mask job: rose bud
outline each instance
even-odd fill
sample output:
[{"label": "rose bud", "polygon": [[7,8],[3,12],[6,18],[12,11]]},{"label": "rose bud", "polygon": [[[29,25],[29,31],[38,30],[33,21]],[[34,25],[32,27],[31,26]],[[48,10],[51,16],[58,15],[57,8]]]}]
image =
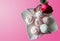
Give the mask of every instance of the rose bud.
[{"label": "rose bud", "polygon": [[42,4],[42,5],[41,9],[42,13],[49,14],[53,12],[53,10],[51,6],[50,5],[49,6],[47,2],[46,4]]}]

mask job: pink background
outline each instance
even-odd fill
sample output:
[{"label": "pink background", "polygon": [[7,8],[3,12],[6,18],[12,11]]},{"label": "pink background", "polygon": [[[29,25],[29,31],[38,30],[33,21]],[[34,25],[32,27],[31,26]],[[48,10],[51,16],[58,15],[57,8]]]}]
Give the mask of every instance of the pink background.
[{"label": "pink background", "polygon": [[[28,36],[26,32],[26,27],[23,20],[22,21],[21,12],[23,11],[27,9],[27,8],[31,8],[35,7],[39,4],[39,0],[0,0],[0,41],[30,41],[32,40],[29,40]],[[52,6],[54,10],[53,15],[58,25],[59,28],[60,26],[60,0],[48,0],[50,5]],[[60,41],[60,27],[59,30],[56,32],[48,35],[44,35],[44,36],[38,39],[32,41],[59,41]]]}]

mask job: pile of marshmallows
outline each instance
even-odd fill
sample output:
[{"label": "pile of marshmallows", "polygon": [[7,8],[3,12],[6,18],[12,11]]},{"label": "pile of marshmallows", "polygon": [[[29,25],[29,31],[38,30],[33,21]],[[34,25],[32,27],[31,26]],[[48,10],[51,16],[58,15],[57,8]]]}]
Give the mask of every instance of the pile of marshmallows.
[{"label": "pile of marshmallows", "polygon": [[48,25],[49,20],[48,20],[49,18],[50,17],[46,16],[42,18],[41,18],[40,14],[42,13],[40,11],[36,12],[34,16],[32,16],[28,15],[25,20],[25,21],[27,25],[34,24],[34,25],[31,29],[31,33],[35,34],[34,33],[38,31],[36,29],[39,27],[42,33],[46,33],[48,28],[47,23]]},{"label": "pile of marshmallows", "polygon": [[[31,31],[32,34],[35,34],[40,31],[40,33],[47,33],[48,32],[48,26],[47,25],[49,24],[49,19],[50,18],[49,15],[51,15],[51,14],[53,10],[52,9],[51,6],[48,5],[48,4],[44,4],[44,5],[42,5],[40,4],[37,8],[34,9],[34,11],[35,12],[34,15],[27,15],[25,21],[27,25],[30,25],[31,24],[35,26],[32,26]],[[37,10],[38,8],[39,10]],[[41,6],[39,7],[39,6]],[[40,8],[40,9],[39,8]]]},{"label": "pile of marshmallows", "polygon": [[[54,24],[56,25],[56,23],[54,23],[54,20],[52,16],[52,12],[53,12],[53,10],[52,7],[50,5],[48,5],[48,3],[45,3],[45,4],[41,4],[37,6],[36,8],[28,9],[22,13],[23,20],[25,21],[25,23],[27,24],[27,33],[28,33],[29,37],[32,41],[33,39],[37,39],[40,36],[44,34],[51,33],[52,31],[51,29],[54,26]],[[56,28],[53,28],[53,29],[56,29]],[[50,27],[51,27],[51,28]]]}]

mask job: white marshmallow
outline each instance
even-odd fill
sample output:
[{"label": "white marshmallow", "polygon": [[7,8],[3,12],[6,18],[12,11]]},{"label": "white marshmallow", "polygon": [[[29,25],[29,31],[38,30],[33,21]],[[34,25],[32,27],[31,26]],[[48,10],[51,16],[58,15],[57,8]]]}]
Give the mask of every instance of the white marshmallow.
[{"label": "white marshmallow", "polygon": [[34,25],[31,29],[31,33],[34,34],[37,32],[36,27]]},{"label": "white marshmallow", "polygon": [[48,23],[48,17],[43,17],[43,19],[42,19],[44,23]]},{"label": "white marshmallow", "polygon": [[49,27],[45,24],[41,24],[43,25],[40,25],[40,29],[42,33],[46,33],[48,28]]},{"label": "white marshmallow", "polygon": [[35,20],[35,25],[38,26],[42,24],[42,23],[38,18],[36,19]]},{"label": "white marshmallow", "polygon": [[32,17],[33,16],[27,16],[25,20],[25,21],[28,25],[32,23],[33,22]]}]

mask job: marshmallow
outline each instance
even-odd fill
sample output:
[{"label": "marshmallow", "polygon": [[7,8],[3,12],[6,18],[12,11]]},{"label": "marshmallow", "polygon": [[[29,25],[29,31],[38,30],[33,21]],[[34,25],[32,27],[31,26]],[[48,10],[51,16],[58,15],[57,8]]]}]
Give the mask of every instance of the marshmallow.
[{"label": "marshmallow", "polygon": [[33,23],[33,21],[32,16],[27,16],[25,20],[26,24],[28,24],[28,25],[32,23]]},{"label": "marshmallow", "polygon": [[47,24],[49,20],[48,21],[48,17],[43,17],[42,22],[43,20],[43,23]]},{"label": "marshmallow", "polygon": [[42,24],[41,20],[37,18],[36,20],[35,18],[35,25],[38,26]]},{"label": "marshmallow", "polygon": [[36,27],[34,25],[31,29],[31,33],[33,34],[37,32]]},{"label": "marshmallow", "polygon": [[48,28],[49,27],[45,24],[41,24],[43,25],[40,25],[40,29],[42,33],[46,33]]},{"label": "marshmallow", "polygon": [[38,34],[39,30],[40,29],[36,26],[32,26],[31,31],[32,34]]}]

